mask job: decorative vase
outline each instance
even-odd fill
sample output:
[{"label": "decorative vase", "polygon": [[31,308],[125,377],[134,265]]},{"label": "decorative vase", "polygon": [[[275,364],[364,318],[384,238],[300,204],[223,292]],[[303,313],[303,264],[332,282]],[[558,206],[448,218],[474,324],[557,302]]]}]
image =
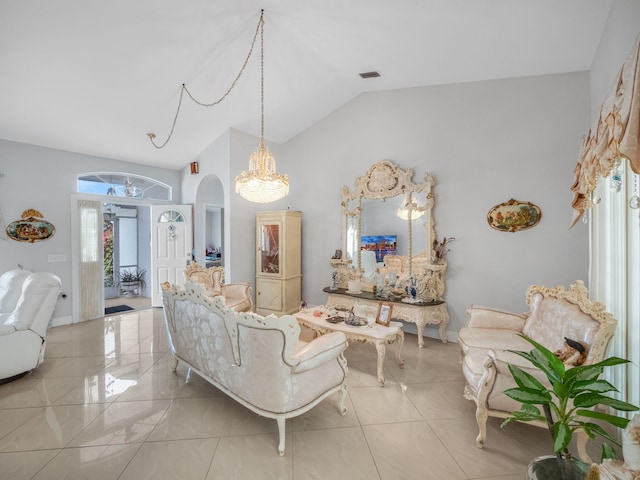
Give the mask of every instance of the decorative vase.
[{"label": "decorative vase", "polygon": [[529,463],[526,474],[526,480],[584,480],[591,466],[575,458],[559,458],[555,455],[547,455],[536,458]]}]

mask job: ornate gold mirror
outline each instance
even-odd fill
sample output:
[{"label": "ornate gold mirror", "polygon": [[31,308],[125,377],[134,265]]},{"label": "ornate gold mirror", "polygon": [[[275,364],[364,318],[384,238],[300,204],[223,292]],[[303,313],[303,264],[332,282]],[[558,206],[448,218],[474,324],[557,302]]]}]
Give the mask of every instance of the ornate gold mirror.
[{"label": "ornate gold mirror", "polygon": [[[362,177],[356,177],[354,190],[344,185],[342,195],[342,206],[344,217],[342,232],[342,259],[331,261],[338,270],[338,284],[343,287],[347,281],[355,277],[367,277],[375,270],[386,271],[390,268],[400,276],[424,278],[425,274],[433,275],[436,270],[440,279],[432,293],[423,295],[432,299],[443,296],[444,284],[442,278],[446,265],[432,265],[432,247],[435,235],[432,213],[434,199],[431,189],[434,183],[432,176],[427,173],[421,183],[413,183],[413,169],[405,169],[388,160],[376,162]],[[363,238],[377,237],[381,239],[374,248],[363,249]],[[390,262],[394,262],[394,266],[385,265],[380,269],[385,258]],[[372,249],[376,250],[375,256],[370,253]]]}]

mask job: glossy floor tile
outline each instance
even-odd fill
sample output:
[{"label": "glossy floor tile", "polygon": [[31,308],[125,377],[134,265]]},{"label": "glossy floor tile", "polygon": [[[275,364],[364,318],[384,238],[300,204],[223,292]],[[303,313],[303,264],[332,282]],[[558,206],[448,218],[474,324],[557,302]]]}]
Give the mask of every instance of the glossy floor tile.
[{"label": "glossy floor tile", "polygon": [[377,352],[373,346],[351,343],[345,354],[349,365],[347,412],[343,417],[338,410],[339,394],[331,396],[309,412],[286,422],[286,454],[281,458],[277,452],[278,437],[276,421],[253,414],[194,373],[186,383],[187,370],[182,365],[173,374],[161,308],[129,312],[79,324],[49,329],[45,362],[38,370],[0,387],[0,479],[86,479],[93,480],[164,479],[215,480],[391,479],[512,480],[522,477],[530,458],[549,452],[548,432],[530,426],[513,424],[502,430],[499,419],[489,419],[487,445],[481,450],[474,445],[477,432],[474,404],[462,398],[463,381],[457,344],[425,339],[425,349],[418,349],[416,335],[406,334],[403,350],[404,368],[398,366],[393,345],[388,346],[384,365],[385,387],[379,388],[376,371]]}]

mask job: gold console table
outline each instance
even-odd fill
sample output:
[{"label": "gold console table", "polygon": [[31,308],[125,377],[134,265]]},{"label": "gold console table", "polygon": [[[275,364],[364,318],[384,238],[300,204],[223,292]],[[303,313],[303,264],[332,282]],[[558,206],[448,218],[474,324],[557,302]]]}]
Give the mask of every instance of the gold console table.
[{"label": "gold console table", "polygon": [[327,307],[333,307],[337,305],[343,305],[350,308],[357,304],[377,307],[377,305],[382,301],[393,303],[392,319],[399,319],[416,325],[418,334],[418,339],[419,349],[424,347],[423,333],[425,325],[439,325],[439,335],[443,343],[447,343],[448,340],[446,332],[446,328],[449,322],[449,317],[445,301],[438,301],[414,303],[410,303],[404,302],[399,299],[383,299],[376,297],[373,293],[363,292],[357,294],[349,293],[345,288],[339,288],[333,291],[330,287],[326,287],[322,290],[328,294]]}]

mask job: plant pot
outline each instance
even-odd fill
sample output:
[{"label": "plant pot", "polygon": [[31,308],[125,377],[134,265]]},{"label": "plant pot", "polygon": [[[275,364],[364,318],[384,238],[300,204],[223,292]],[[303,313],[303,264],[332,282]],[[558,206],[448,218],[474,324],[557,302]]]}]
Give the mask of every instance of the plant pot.
[{"label": "plant pot", "polygon": [[140,282],[121,282],[120,285],[120,291],[126,294],[138,295],[138,290],[140,286]]},{"label": "plant pot", "polygon": [[526,479],[529,480],[584,480],[591,466],[575,458],[564,459],[566,458],[559,459],[555,454],[538,457],[531,461],[527,468]]}]

